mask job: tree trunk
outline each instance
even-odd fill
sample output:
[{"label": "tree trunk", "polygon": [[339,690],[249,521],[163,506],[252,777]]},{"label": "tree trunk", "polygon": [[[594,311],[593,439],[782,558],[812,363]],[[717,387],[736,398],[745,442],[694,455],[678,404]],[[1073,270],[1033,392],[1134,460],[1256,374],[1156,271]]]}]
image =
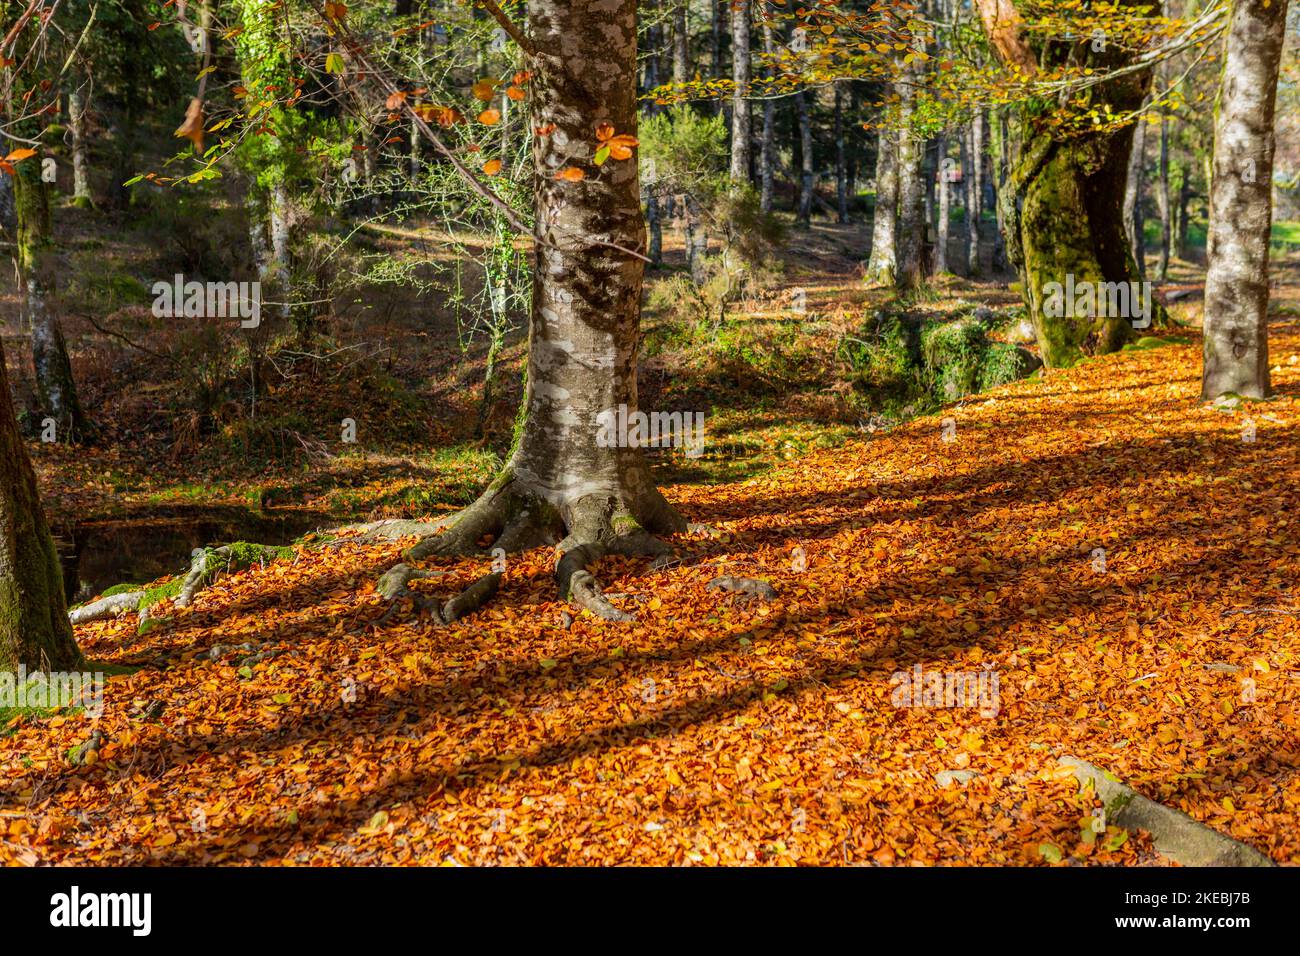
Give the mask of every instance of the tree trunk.
[{"label": "tree trunk", "polygon": [[66,607],[61,567],[38,495],[36,480],[21,437],[11,401],[4,354],[0,346],[0,671],[15,672],[20,665],[30,669],[70,671],[85,663],[76,644]]},{"label": "tree trunk", "polygon": [[[775,101],[770,95],[763,100],[763,121],[759,163],[760,195],[760,210],[766,214],[772,211],[774,199],[775,171],[776,160],[775,121],[776,106]],[[775,49],[773,32],[770,24],[765,19],[762,26],[764,52],[769,55],[769,64]],[[766,74],[773,78],[774,72],[770,64]]]},{"label": "tree trunk", "polygon": [[800,178],[796,220],[799,228],[810,229],[814,182],[813,143],[809,95],[808,91],[801,91],[795,95],[795,100],[800,149]]},{"label": "tree trunk", "polygon": [[[722,80],[724,75],[723,59],[724,37],[728,29],[726,23],[726,12],[724,0],[709,0],[711,7],[710,56],[712,77],[717,80]],[[717,97],[714,110],[718,113],[724,113],[724,101],[723,97]]]},{"label": "tree trunk", "polygon": [[951,196],[951,189],[947,139],[941,137],[938,141],[938,180],[936,185],[938,217],[936,233],[936,248],[934,260],[934,271],[938,274],[948,273],[947,247],[950,234]]},{"label": "tree trunk", "polygon": [[70,127],[73,176],[73,204],[86,209],[92,205],[92,197],[89,180],[85,125],[86,105],[84,98],[79,90],[75,89],[69,93],[69,123]]},{"label": "tree trunk", "polygon": [[1178,257],[1188,261],[1194,257],[1191,241],[1190,230],[1190,214],[1189,205],[1194,193],[1191,183],[1192,164],[1186,161],[1182,166],[1182,182],[1179,190],[1175,221],[1176,225],[1175,244]]},{"label": "tree trunk", "polygon": [[59,269],[54,252],[47,185],[42,179],[39,159],[33,158],[18,164],[13,179],[17,225],[17,248],[25,317],[31,329],[32,354],[36,385],[43,412],[54,419],[60,440],[77,441],[88,436],[88,424],[80,405],[61,324],[50,305]]},{"label": "tree trunk", "polygon": [[967,253],[966,271],[968,277],[977,277],[980,272],[980,226],[983,202],[983,188],[984,118],[982,113],[976,113],[969,126],[965,142],[967,153],[967,162],[963,171],[965,192],[964,203],[966,211]]},{"label": "tree trunk", "polygon": [[662,264],[662,220],[658,196],[654,185],[650,184],[642,187],[649,240],[648,255],[652,264],[657,266]]},{"label": "tree trunk", "polygon": [[752,105],[750,98],[751,72],[750,39],[750,9],[749,0],[733,0],[731,11],[732,77],[735,84],[732,101],[730,171],[730,177],[733,182],[749,182],[752,153],[752,136],[751,127]]},{"label": "tree trunk", "polygon": [[[679,531],[684,523],[655,487],[642,451],[630,441],[612,441],[601,423],[623,406],[629,415],[637,410],[637,365],[643,260],[616,247],[640,252],[645,244],[636,159],[606,162],[596,175],[592,161],[597,123],[609,123],[617,134],[636,135],[636,0],[613,0],[594,18],[586,7],[561,0],[531,0],[528,11],[529,32],[540,53],[533,59],[533,123],[555,126],[555,135],[534,138],[536,231],[534,280],[526,390],[521,422],[506,466],[482,497],[427,543],[427,552],[477,553],[484,535],[509,552],[560,540],[562,551],[592,545],[618,550],[650,534]],[[589,171],[579,182],[556,178],[557,172],[571,165]]]},{"label": "tree trunk", "polygon": [[891,286],[895,283],[897,270],[896,241],[898,190],[898,181],[896,155],[896,145],[890,132],[882,126],[878,133],[875,178],[875,200],[873,213],[871,253],[867,269],[867,281]]},{"label": "tree trunk", "polygon": [[691,79],[690,69],[688,13],[689,0],[683,0],[674,8],[673,19],[672,67],[672,79],[675,84],[685,84]]},{"label": "tree trunk", "polygon": [[1145,151],[1145,121],[1140,119],[1136,124],[1127,172],[1123,211],[1131,250],[1139,279],[1145,279],[1144,222],[1142,207],[1142,193]]},{"label": "tree trunk", "polygon": [[1171,211],[1169,173],[1169,118],[1161,114],[1158,165],[1158,179],[1156,195],[1161,227],[1161,242],[1155,280],[1164,283],[1167,279],[1171,248]]},{"label": "tree trunk", "polygon": [[1275,99],[1286,19],[1286,4],[1271,0],[1235,0],[1231,11],[1216,118],[1205,296],[1202,399],[1210,400],[1232,392],[1252,399],[1270,395],[1267,329],[1269,294],[1269,245],[1271,229]]},{"label": "tree trunk", "polygon": [[897,246],[897,264],[896,283],[899,288],[910,289],[920,285],[923,278],[922,252],[926,225],[924,212],[925,186],[922,169],[924,160],[922,141],[911,127],[916,105],[916,82],[920,76],[919,60],[904,67],[904,75],[898,87],[899,99],[899,124],[897,154],[898,195]]},{"label": "tree trunk", "polygon": [[[1002,198],[1008,256],[1023,276],[1024,294],[1044,364],[1049,368],[1069,367],[1088,355],[1116,351],[1130,338],[1136,315],[1121,308],[1061,308],[1057,289],[1084,283],[1092,289],[1123,288],[1138,280],[1123,215],[1123,199],[1133,133],[1132,126],[1080,136],[1068,135],[1043,122],[1038,105],[1030,103],[1013,115],[1015,156],[1008,185],[1015,195]],[[982,21],[1001,62],[1014,64],[1031,76],[1069,63],[1103,73],[1131,65],[1131,53],[1116,44],[1085,36],[1072,42],[1051,42],[1040,51],[1041,37],[1022,35],[1013,0],[976,0]],[[1150,89],[1151,72],[1147,68],[1106,80],[1088,90],[1076,110],[1087,105],[1119,114],[1138,110]],[[1138,0],[1121,0],[1120,8],[1140,5]]]},{"label": "tree trunk", "polygon": [[834,135],[836,151],[837,222],[846,225],[849,221],[849,186],[843,111],[843,92],[841,83],[836,83],[834,93]]}]

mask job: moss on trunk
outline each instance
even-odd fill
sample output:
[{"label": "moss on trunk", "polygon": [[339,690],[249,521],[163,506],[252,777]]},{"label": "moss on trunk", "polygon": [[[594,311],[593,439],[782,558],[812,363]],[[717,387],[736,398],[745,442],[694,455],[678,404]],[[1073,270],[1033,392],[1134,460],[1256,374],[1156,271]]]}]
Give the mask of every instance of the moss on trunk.
[{"label": "moss on trunk", "polygon": [[24,446],[12,407],[2,347],[0,351],[0,453],[0,670],[12,671],[23,665],[30,669],[72,670],[84,662],[75,642],[66,607],[62,573],[55,548],[39,499],[35,477]]}]

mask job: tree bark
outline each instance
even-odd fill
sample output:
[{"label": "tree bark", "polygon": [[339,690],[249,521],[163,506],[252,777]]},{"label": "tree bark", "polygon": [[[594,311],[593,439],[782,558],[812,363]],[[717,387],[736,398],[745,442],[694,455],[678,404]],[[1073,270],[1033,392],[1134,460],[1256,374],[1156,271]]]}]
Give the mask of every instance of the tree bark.
[{"label": "tree bark", "polygon": [[1269,245],[1271,229],[1275,99],[1286,20],[1286,4],[1273,0],[1235,0],[1230,17],[1216,119],[1205,297],[1202,399],[1210,400],[1232,392],[1252,399],[1270,395],[1267,329],[1269,294]]},{"label": "tree bark", "polygon": [[796,116],[799,134],[800,154],[800,178],[796,220],[798,227],[804,229],[810,229],[814,182],[813,143],[809,97],[808,91],[801,91],[795,95]]},{"label": "tree bark", "polygon": [[909,290],[920,285],[923,279],[922,254],[926,224],[924,213],[925,184],[923,174],[923,142],[911,127],[916,106],[916,86],[921,70],[919,60],[905,66],[899,87],[899,124],[897,154],[898,197],[896,286]]},{"label": "tree bark", "polygon": [[1167,279],[1171,248],[1171,212],[1169,170],[1169,118],[1162,114],[1160,122],[1160,128],[1156,195],[1161,227],[1161,241],[1156,272],[1156,281],[1164,283]]},{"label": "tree bark", "polygon": [[964,205],[966,210],[967,256],[966,269],[968,278],[978,276],[980,272],[980,224],[982,216],[983,188],[984,115],[977,112],[969,125],[965,142],[967,154],[967,161],[964,171]]},{"label": "tree bark", "polygon": [[[766,214],[772,211],[774,199],[776,154],[775,131],[775,121],[776,105],[770,95],[763,100],[763,120],[759,161],[760,197],[760,210]],[[764,52],[768,55],[768,63],[767,76],[774,77],[774,70],[770,65],[775,48],[772,27],[765,19],[762,25],[762,32]]]},{"label": "tree bark", "polygon": [[1142,193],[1145,153],[1145,138],[1146,122],[1140,119],[1136,124],[1127,171],[1124,201],[1124,217],[1131,250],[1139,279],[1145,279],[1144,222],[1142,207]]},{"label": "tree bark", "polygon": [[834,136],[836,148],[836,170],[837,222],[846,225],[849,221],[849,187],[848,166],[846,152],[846,136],[844,127],[842,83],[836,83],[834,93]]},{"label": "tree bark", "polygon": [[15,671],[20,665],[30,669],[66,671],[80,667],[84,660],[75,642],[66,607],[61,567],[39,498],[36,481],[14,414],[2,346],[0,346],[0,671]]},{"label": "tree bark", "polygon": [[730,171],[730,177],[733,182],[749,182],[752,153],[752,104],[750,98],[751,72],[750,39],[750,0],[732,0],[731,11],[732,75],[735,86],[732,101]]},{"label": "tree bark", "polygon": [[871,251],[867,269],[867,280],[883,285],[893,285],[896,279],[897,267],[896,241],[898,191],[898,181],[896,155],[896,145],[890,131],[882,126],[878,133],[875,178],[875,200],[873,214]]},{"label": "tree bark", "polygon": [[92,206],[92,197],[89,180],[85,125],[87,106],[85,100],[79,89],[73,89],[69,94],[68,102],[73,174],[73,205],[85,208]]},{"label": "tree bark", "polygon": [[34,157],[18,164],[13,179],[17,225],[17,254],[25,315],[31,329],[32,354],[36,385],[43,412],[54,419],[60,440],[78,441],[88,436],[88,423],[81,408],[61,324],[50,303],[56,284],[58,269],[53,244],[47,184],[42,179],[39,159]]},{"label": "tree bark", "polygon": [[[609,123],[617,134],[636,135],[636,0],[610,0],[598,16],[566,0],[531,0],[528,11],[529,32],[539,52],[532,62],[533,123],[555,126],[551,136],[534,138],[536,232],[534,280],[526,390],[520,425],[506,465],[486,493],[449,523],[445,531],[409,552],[413,558],[428,553],[478,553],[485,535],[508,552],[559,541],[564,552],[588,545],[629,553],[649,535],[679,531],[685,525],[655,486],[642,451],[631,442],[610,442],[600,426],[602,413],[637,409],[637,365],[643,262],[635,253],[645,249],[645,224],[641,209],[636,158],[592,166],[597,124]],[[556,178],[556,172],[571,166],[588,171],[578,182]]]},{"label": "tree bark", "polygon": [[684,84],[690,81],[690,63],[688,14],[689,0],[683,0],[674,8],[673,17],[672,60],[672,79],[674,84]]},{"label": "tree bark", "polygon": [[936,247],[934,259],[934,271],[938,274],[948,273],[947,248],[950,232],[951,198],[952,191],[947,157],[948,143],[946,138],[941,137],[938,141],[938,162],[936,190],[937,194],[937,212]]},{"label": "tree bark", "polygon": [[[725,0],[709,0],[711,7],[710,55],[711,67],[711,75],[714,79],[722,80],[724,75],[723,59],[724,37],[727,32]],[[722,114],[725,110],[724,99],[720,97],[716,100],[715,111]]]}]

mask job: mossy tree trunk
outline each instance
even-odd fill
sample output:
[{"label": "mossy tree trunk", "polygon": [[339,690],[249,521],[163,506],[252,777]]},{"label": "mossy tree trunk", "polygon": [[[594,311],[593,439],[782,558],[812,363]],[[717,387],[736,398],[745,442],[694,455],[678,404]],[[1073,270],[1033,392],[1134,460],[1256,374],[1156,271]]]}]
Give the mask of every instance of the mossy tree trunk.
[{"label": "mossy tree trunk", "polygon": [[[1045,364],[1050,368],[1070,367],[1086,356],[1118,350],[1132,334],[1132,316],[1112,315],[1105,309],[1087,309],[1083,315],[1044,310],[1049,283],[1101,284],[1140,282],[1125,226],[1123,204],[1134,128],[1075,128],[1059,122],[1058,108],[1032,100],[1014,111],[1011,120],[1012,169],[1008,181],[1010,195],[1001,198],[1008,258],[1022,276],[1025,298]],[[1070,63],[1103,74],[1130,65],[1130,55],[1117,44],[1087,36],[1072,42],[1032,36],[1020,29],[1021,15],[1014,0],[976,0],[980,15],[998,58],[1030,75]],[[1103,81],[1078,94],[1088,107],[1121,115],[1139,110],[1151,84],[1151,70],[1138,70]],[[1122,6],[1138,6],[1138,0],[1120,0]]]},{"label": "mossy tree trunk", "polygon": [[70,670],[82,665],[82,656],[74,640],[65,601],[62,571],[38,495],[35,476],[25,449],[11,402],[3,352],[0,346],[0,671],[15,671],[21,664],[29,669]]},{"label": "mossy tree trunk", "polygon": [[52,233],[48,189],[42,178],[39,159],[33,158],[17,164],[13,183],[17,223],[17,249],[25,315],[30,326],[34,372],[42,415],[55,419],[59,440],[77,441],[88,435],[88,424],[80,405],[61,324],[51,305],[58,269]]}]

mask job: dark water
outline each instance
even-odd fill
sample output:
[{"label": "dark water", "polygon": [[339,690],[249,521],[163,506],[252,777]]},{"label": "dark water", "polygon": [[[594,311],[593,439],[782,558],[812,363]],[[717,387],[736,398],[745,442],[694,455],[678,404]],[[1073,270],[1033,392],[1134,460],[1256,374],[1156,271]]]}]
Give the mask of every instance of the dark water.
[{"label": "dark water", "polygon": [[308,512],[265,514],[234,508],[146,518],[125,518],[83,523],[55,529],[55,538],[63,569],[68,602],[81,602],[113,586],[125,583],[143,583],[187,570],[193,549],[241,541],[273,545],[288,544],[307,532],[339,523],[325,516]]}]

